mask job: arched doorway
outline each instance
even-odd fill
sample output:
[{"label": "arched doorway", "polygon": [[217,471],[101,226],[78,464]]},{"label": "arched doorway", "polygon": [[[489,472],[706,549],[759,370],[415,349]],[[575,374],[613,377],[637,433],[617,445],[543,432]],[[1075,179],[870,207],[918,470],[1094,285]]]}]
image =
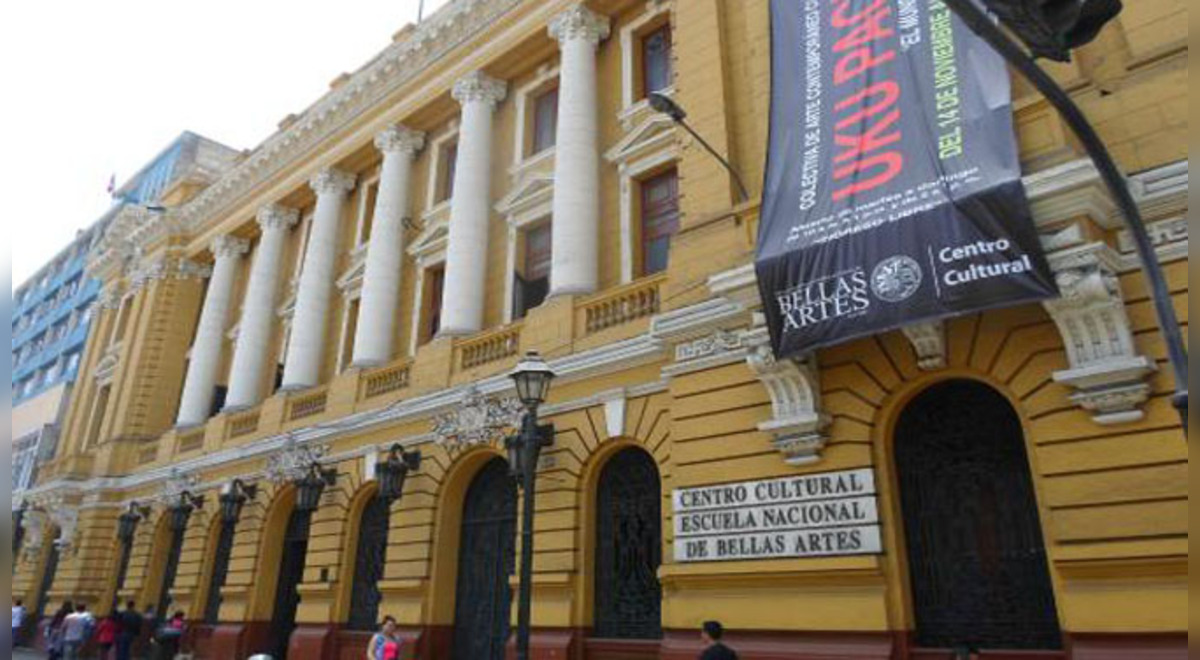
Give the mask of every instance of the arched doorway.
[{"label": "arched doorway", "polygon": [[619,451],[604,467],[598,482],[596,506],[595,610],[593,636],[600,638],[657,639],[662,637],[661,612],[661,587],[656,576],[661,562],[661,484],[658,469],[652,457],[640,449],[630,448]]},{"label": "arched doorway", "polygon": [[204,604],[203,618],[206,625],[214,626],[220,623],[220,609],[223,601],[221,590],[225,585],[230,565],[237,524],[237,520],[227,520],[222,517],[217,520],[218,530],[212,557],[212,562]]},{"label": "arched doorway", "polygon": [[382,597],[379,587],[386,566],[390,515],[390,504],[388,499],[372,494],[363,508],[358,529],[358,539],[347,628],[356,631],[372,631],[379,625],[379,609]]},{"label": "arched doorway", "polygon": [[295,619],[300,601],[299,586],[302,582],[307,553],[312,512],[294,507],[290,514],[282,542],[282,550],[279,565],[271,623],[271,656],[277,660],[286,660],[291,637],[296,627]]},{"label": "arched doorway", "polygon": [[170,533],[170,540],[163,569],[162,579],[159,586],[155,609],[156,615],[159,621],[164,621],[172,616],[170,610],[172,603],[171,593],[179,567],[187,524],[188,516],[181,514],[177,515],[173,510],[168,510],[167,516]]},{"label": "arched doorway", "polygon": [[899,418],[895,433],[895,451],[906,538],[916,627],[914,644],[922,648],[950,649],[964,644],[981,649],[1021,649],[1056,650],[1063,647],[1026,446],[1019,418],[1007,400],[994,389],[975,381],[953,380],[930,387],[907,406]]},{"label": "arched doorway", "polygon": [[509,578],[514,568],[517,495],[515,484],[509,475],[507,462],[497,457],[491,461],[477,474],[467,492],[463,509],[456,594],[453,660],[502,660],[509,632],[511,596]]},{"label": "arched doorway", "polygon": [[46,616],[49,592],[55,580],[60,558],[60,546],[58,542],[61,534],[60,530],[56,529],[49,536],[48,546],[43,566],[36,599],[34,621],[39,621]]}]

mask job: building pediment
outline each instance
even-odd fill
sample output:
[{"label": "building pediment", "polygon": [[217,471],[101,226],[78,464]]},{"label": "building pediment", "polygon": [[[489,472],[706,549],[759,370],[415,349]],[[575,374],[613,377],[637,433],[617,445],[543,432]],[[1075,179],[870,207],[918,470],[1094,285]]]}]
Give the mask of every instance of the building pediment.
[{"label": "building pediment", "polygon": [[660,114],[655,114],[648,117],[640,123],[615,145],[606,152],[605,157],[610,163],[622,165],[643,155],[660,150],[671,143],[675,137],[675,128],[671,119]]},{"label": "building pediment", "polygon": [[552,199],[554,183],[553,175],[539,175],[526,178],[496,204],[496,211],[503,215],[516,215],[535,207],[544,204]]}]

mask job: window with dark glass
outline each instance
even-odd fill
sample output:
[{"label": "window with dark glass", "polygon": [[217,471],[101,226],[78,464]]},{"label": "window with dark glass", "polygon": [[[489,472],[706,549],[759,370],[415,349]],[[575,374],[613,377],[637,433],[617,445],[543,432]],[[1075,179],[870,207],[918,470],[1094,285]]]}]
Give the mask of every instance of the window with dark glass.
[{"label": "window with dark glass", "polygon": [[427,270],[425,278],[425,321],[422,341],[428,341],[435,337],[440,329],[440,319],[444,286],[444,278],[445,274],[444,265],[439,264]]},{"label": "window with dark glass", "polygon": [[524,258],[521,270],[513,275],[515,279],[513,314],[514,318],[523,318],[529,310],[541,305],[545,300],[549,292],[552,251],[552,242],[551,225],[546,223],[526,231],[524,235]]},{"label": "window with dark glass", "polygon": [[672,83],[672,38],[670,25],[664,25],[645,35],[642,39],[642,77],[643,91],[646,95],[669,88]]},{"label": "window with dark glass", "polygon": [[373,497],[362,512],[357,548],[354,579],[352,584],[350,613],[347,626],[350,630],[371,631],[378,626],[382,595],[379,588],[379,581],[383,579],[387,558],[387,547],[390,516],[389,503],[385,498]]},{"label": "window with dark glass", "polygon": [[362,215],[358,238],[358,244],[362,245],[369,241],[372,233],[375,208],[380,184],[376,182],[369,185],[366,189],[363,200]]},{"label": "window with dark glass", "polygon": [[539,95],[534,102],[533,129],[533,137],[531,149],[531,154],[538,154],[556,145],[556,138],[558,107],[558,89],[556,88]]},{"label": "window with dark glass", "polygon": [[679,230],[679,217],[678,178],[676,170],[673,169],[640,182],[642,225],[641,229],[642,257],[642,275],[649,275],[663,271],[667,268],[671,237]]},{"label": "window with dark glass", "polygon": [[442,146],[439,156],[439,175],[438,192],[436,202],[442,202],[448,200],[453,196],[453,191],[457,160],[457,142],[451,142]]}]

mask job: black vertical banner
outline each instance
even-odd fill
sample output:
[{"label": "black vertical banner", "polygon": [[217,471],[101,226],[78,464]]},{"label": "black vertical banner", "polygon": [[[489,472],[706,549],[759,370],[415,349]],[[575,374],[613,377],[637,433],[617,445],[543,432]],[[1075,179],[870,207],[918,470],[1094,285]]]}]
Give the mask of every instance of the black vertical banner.
[{"label": "black vertical banner", "polygon": [[772,0],[772,85],[771,134],[756,261],[759,284],[775,353],[780,358],[921,321],[1053,297],[1057,292],[1033,225],[1020,173],[1013,123],[1008,72],[1001,57],[969,31],[940,0]]}]

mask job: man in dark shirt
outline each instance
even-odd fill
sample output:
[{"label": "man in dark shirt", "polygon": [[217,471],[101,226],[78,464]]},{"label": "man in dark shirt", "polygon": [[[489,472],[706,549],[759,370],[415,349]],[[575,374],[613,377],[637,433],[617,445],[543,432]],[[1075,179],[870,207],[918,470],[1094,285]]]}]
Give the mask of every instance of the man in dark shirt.
[{"label": "man in dark shirt", "polygon": [[735,652],[721,642],[723,635],[723,625],[716,621],[708,621],[703,624],[701,632],[701,637],[707,648],[699,655],[699,660],[737,660],[738,656]]},{"label": "man in dark shirt", "polygon": [[120,629],[117,639],[117,660],[130,660],[132,647],[139,638],[141,634],[143,623],[142,615],[137,610],[133,601],[128,601],[125,609],[120,615]]}]

